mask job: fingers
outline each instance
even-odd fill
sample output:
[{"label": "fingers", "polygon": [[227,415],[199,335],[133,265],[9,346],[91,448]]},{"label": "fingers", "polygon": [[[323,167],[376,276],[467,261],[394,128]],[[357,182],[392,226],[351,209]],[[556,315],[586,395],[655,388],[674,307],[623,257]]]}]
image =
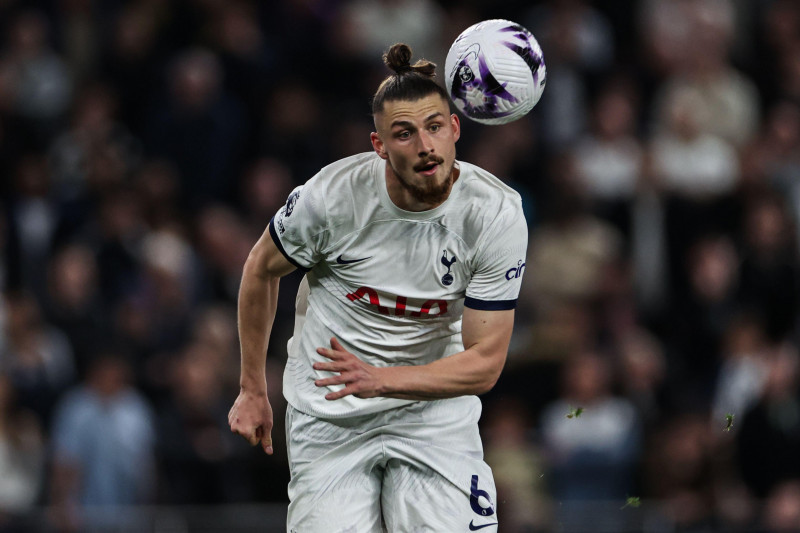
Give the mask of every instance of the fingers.
[{"label": "fingers", "polygon": [[349,367],[343,364],[336,362],[332,362],[330,363],[314,363],[311,367],[315,370],[325,371],[332,372],[342,372],[348,369]]},{"label": "fingers", "polygon": [[272,440],[271,435],[271,431],[264,431],[263,427],[258,427],[256,433],[258,439],[255,444],[260,440],[263,449],[266,454],[271,455],[273,454]]},{"label": "fingers", "polygon": [[273,454],[272,440],[270,431],[265,431],[263,426],[258,426],[252,431],[246,431],[243,429],[232,426],[231,431],[241,436],[252,446],[256,446],[260,443],[265,453],[269,455]]},{"label": "fingers", "polygon": [[361,397],[360,395],[365,392],[364,384],[360,381],[359,377],[351,374],[345,375],[338,375],[314,381],[315,385],[320,388],[325,387],[339,385],[346,385],[338,391],[329,392],[325,397],[328,400],[336,400],[352,394]]},{"label": "fingers", "polygon": [[324,356],[335,360],[342,359],[346,357],[351,355],[339,342],[336,338],[331,338],[330,342],[331,346],[331,349],[323,348],[317,348],[317,353]]},{"label": "fingers", "polygon": [[349,395],[357,393],[355,387],[350,386],[346,386],[340,390],[326,394],[325,398],[330,401],[333,400],[337,400]]},{"label": "fingers", "polygon": [[318,362],[313,364],[313,370],[330,372],[337,374],[314,381],[316,387],[325,387],[337,385],[346,385],[342,389],[326,394],[325,399],[330,400],[336,400],[349,395],[358,395],[362,390],[362,386],[358,384],[364,374],[358,370],[364,365],[362,361],[356,356],[346,350],[336,338],[332,337],[330,341],[331,348],[317,348],[317,353],[331,360],[330,362]]},{"label": "fingers", "polygon": [[333,350],[340,351],[346,351],[344,348],[335,337],[332,337],[330,341],[331,346]]},{"label": "fingers", "polygon": [[260,440],[256,433],[260,428],[257,428],[253,431],[249,431],[244,428],[240,427],[236,424],[232,424],[231,427],[231,432],[239,435],[242,437],[252,446],[256,445]]},{"label": "fingers", "polygon": [[[353,373],[359,371],[359,366],[354,360],[345,360],[326,363],[314,363],[311,367],[315,370],[336,373],[337,375],[323,379],[316,380],[314,383],[320,386],[345,383],[349,381],[353,381]],[[351,379],[343,379],[347,376],[351,376]]]},{"label": "fingers", "polygon": [[344,384],[349,382],[353,380],[341,375],[337,375],[326,378],[315,380],[315,385],[318,387],[323,387],[327,386]]},{"label": "fingers", "polygon": [[[345,388],[335,392],[330,393],[325,396],[327,400],[331,400],[338,399],[353,393],[354,392],[354,388],[352,384],[357,378],[353,375],[349,373],[346,373],[315,380],[314,382],[317,387],[325,387],[346,384]],[[324,366],[328,369],[335,365],[320,363],[320,367]],[[324,369],[322,368],[318,368],[316,364],[314,366],[315,369]],[[336,372],[341,370],[332,370]]]},{"label": "fingers", "polygon": [[260,439],[258,433],[261,428],[260,426],[256,427],[251,430],[244,425],[240,423],[237,415],[232,410],[229,416],[229,424],[232,432],[241,436],[252,446],[256,445]]},{"label": "fingers", "polygon": [[324,348],[317,348],[317,353],[321,355],[330,359],[335,359],[338,354],[332,350]]},{"label": "fingers", "polygon": [[237,434],[244,438],[251,446],[255,446],[261,443],[263,449],[268,455],[272,455],[273,451],[271,433],[271,420],[251,420],[246,416],[240,417],[239,401],[237,401],[228,413],[228,422],[232,433]]},{"label": "fingers", "polygon": [[341,360],[350,355],[348,352],[344,352],[325,348],[318,348],[317,353],[326,357],[333,360]]}]

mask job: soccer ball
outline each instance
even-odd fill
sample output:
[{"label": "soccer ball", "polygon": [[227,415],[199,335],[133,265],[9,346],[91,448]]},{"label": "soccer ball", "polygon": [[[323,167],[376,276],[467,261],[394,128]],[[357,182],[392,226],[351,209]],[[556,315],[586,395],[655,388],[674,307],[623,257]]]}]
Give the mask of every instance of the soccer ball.
[{"label": "soccer ball", "polygon": [[504,124],[519,119],[530,111],[540,99],[546,83],[546,70],[542,51],[534,36],[522,26],[508,20],[494,19],[480,22],[468,28],[460,34],[449,49],[445,63],[448,93],[456,106],[465,116],[480,123],[492,125]]}]

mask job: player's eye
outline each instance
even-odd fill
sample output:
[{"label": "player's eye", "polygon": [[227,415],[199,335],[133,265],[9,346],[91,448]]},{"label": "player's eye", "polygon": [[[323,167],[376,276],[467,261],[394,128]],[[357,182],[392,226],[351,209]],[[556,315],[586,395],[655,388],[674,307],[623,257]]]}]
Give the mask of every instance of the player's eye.
[{"label": "player's eye", "polygon": [[409,131],[405,130],[396,134],[397,137],[401,139],[405,139],[409,138],[411,134]]},{"label": "player's eye", "polygon": [[441,125],[439,124],[432,124],[429,129],[430,129],[431,132],[436,132],[440,130],[441,129]]}]

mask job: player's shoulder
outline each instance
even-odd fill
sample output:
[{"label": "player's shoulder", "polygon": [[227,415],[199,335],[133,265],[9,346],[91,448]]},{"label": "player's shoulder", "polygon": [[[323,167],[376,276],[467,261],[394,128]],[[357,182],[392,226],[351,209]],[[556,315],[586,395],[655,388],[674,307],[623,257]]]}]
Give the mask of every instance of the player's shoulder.
[{"label": "player's shoulder", "polygon": [[476,250],[484,250],[494,245],[501,245],[511,235],[527,235],[527,226],[520,196],[516,191],[490,172],[470,163],[459,162],[460,174],[457,184],[461,183],[449,210],[450,215],[447,220],[447,226],[462,237],[466,242]]},{"label": "player's shoulder", "polygon": [[349,195],[351,191],[357,189],[367,183],[371,178],[375,165],[381,159],[373,152],[364,152],[340,159],[322,168],[312,179],[308,181],[307,185],[323,189],[325,193],[340,194],[344,193]]},{"label": "player's shoulder", "polygon": [[459,161],[459,165],[461,170],[461,175],[464,179],[464,185],[468,193],[476,195],[479,197],[500,202],[512,202],[521,203],[521,198],[518,192],[504,182],[499,178],[490,172],[476,165],[467,162]]},{"label": "player's shoulder", "polygon": [[329,228],[350,228],[358,225],[360,220],[372,211],[370,207],[378,203],[378,194],[376,190],[376,173],[382,160],[372,151],[342,158],[324,167],[301,187],[298,193],[305,198],[305,202],[317,206],[319,221]]},{"label": "player's shoulder", "polygon": [[476,165],[470,163],[459,161],[459,167],[461,171],[460,177],[463,181],[463,198],[468,199],[468,203],[485,215],[491,217],[491,213],[497,213],[522,212],[522,200],[519,193],[492,173]]}]

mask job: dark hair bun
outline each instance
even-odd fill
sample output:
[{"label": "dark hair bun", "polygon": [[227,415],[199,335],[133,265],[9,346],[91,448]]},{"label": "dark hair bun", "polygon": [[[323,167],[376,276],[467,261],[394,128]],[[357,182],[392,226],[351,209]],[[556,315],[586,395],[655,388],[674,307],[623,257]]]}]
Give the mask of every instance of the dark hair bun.
[{"label": "dark hair bun", "polygon": [[413,71],[432,78],[435,74],[435,64],[429,61],[421,60],[417,61],[413,66],[411,64],[412,50],[406,43],[398,43],[393,45],[383,56],[384,63],[398,75]]},{"label": "dark hair bun", "polygon": [[384,63],[392,70],[399,74],[412,70],[411,63],[412,51],[410,47],[403,43],[396,43],[383,56]]}]

